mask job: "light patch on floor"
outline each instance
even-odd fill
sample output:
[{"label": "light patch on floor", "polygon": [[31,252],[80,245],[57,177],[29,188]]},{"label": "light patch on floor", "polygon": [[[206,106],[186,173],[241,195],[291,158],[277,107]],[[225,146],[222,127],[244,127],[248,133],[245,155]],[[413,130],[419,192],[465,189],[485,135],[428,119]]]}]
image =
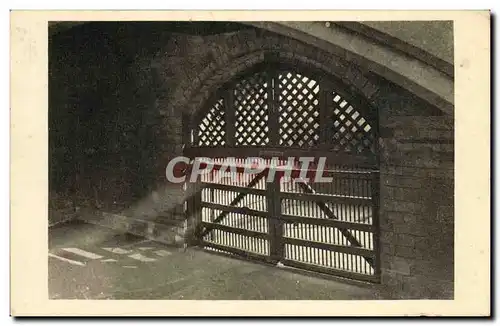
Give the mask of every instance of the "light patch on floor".
[{"label": "light patch on floor", "polygon": [[62,250],[87,258],[92,259],[98,259],[103,258],[103,256],[90,252],[77,248],[63,248]]},{"label": "light patch on floor", "polygon": [[115,259],[103,259],[105,260],[101,260],[101,262],[117,262],[117,260]]},{"label": "light patch on floor", "polygon": [[137,254],[128,255],[128,257],[129,257],[136,260],[143,262],[151,262],[156,261],[156,259],[147,257],[139,253],[135,253]]},{"label": "light patch on floor", "polygon": [[132,250],[127,250],[120,248],[101,248],[104,250],[108,251],[112,253],[119,254],[128,254],[132,252]]},{"label": "light patch on floor", "polygon": [[82,263],[82,262],[69,259],[55,255],[56,254],[49,253],[48,255],[53,258],[69,263],[73,265],[84,266],[85,266],[85,263]]},{"label": "light patch on floor", "polygon": [[158,250],[154,252],[156,253],[154,254],[160,255],[158,256],[165,257],[171,255],[172,253],[166,250]]}]

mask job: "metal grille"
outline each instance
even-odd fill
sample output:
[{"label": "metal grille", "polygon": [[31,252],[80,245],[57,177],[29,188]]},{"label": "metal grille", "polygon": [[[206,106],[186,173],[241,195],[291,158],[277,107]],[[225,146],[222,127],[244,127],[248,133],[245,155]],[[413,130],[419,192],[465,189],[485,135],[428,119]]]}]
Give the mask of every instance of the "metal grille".
[{"label": "metal grille", "polygon": [[235,126],[235,133],[236,145],[249,146],[257,146],[269,144],[269,129],[268,122],[269,118],[268,95],[268,84],[265,73],[257,73],[245,79],[240,80],[236,85],[234,92]]},{"label": "metal grille", "polygon": [[332,127],[332,140],[333,150],[338,151],[352,152],[360,154],[366,152],[375,152],[374,145],[374,136],[372,127],[360,113],[358,110],[357,110],[338,94],[333,90],[333,111],[332,118],[333,122]]},{"label": "metal grille", "polygon": [[208,111],[204,118],[200,122],[198,126],[198,146],[221,146],[225,145],[225,123],[225,110],[224,103],[223,99],[219,99]]},{"label": "metal grille", "polygon": [[299,147],[312,147],[318,144],[319,140],[319,102],[318,97],[320,85],[314,80],[302,75],[295,73],[289,72],[278,75],[279,90],[279,95],[278,99],[279,107],[279,123],[280,145]]}]

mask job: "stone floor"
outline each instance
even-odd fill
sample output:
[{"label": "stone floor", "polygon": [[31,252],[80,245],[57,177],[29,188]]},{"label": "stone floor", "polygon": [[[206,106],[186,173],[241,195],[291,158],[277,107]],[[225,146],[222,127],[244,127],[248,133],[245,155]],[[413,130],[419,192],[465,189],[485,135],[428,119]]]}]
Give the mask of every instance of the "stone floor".
[{"label": "stone floor", "polygon": [[142,299],[251,300],[331,300],[376,299],[380,297],[375,285],[322,277],[292,270],[228,257],[194,248],[184,249],[170,247],[138,237],[118,233],[112,230],[80,222],[72,222],[56,226],[49,231],[49,295],[51,299]]}]

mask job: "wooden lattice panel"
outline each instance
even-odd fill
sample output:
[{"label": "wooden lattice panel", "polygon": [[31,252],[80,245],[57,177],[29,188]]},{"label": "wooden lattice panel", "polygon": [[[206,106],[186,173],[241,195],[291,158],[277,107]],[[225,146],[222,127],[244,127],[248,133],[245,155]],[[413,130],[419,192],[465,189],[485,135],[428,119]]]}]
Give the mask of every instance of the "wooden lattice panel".
[{"label": "wooden lattice panel", "polygon": [[334,91],[332,92],[333,102],[333,112],[332,117],[333,121],[331,138],[333,150],[357,153],[374,152],[374,139],[373,128],[365,118],[351,105],[338,94]]},{"label": "wooden lattice panel", "polygon": [[268,95],[268,85],[265,73],[257,73],[247,78],[240,80],[236,85],[234,92],[235,124],[235,142],[237,146],[260,146],[269,144],[269,129],[268,124],[269,118]]},{"label": "wooden lattice panel", "polygon": [[296,73],[289,72],[280,74],[278,79],[279,91],[278,103],[279,105],[279,126],[280,145],[295,147],[312,147],[318,144],[319,140],[319,101],[318,97],[319,91],[319,84],[314,80]]},{"label": "wooden lattice panel", "polygon": [[205,116],[199,124],[198,129],[198,146],[221,146],[225,145],[225,110],[224,103],[223,99],[219,99],[209,110]]},{"label": "wooden lattice panel", "polygon": [[[365,156],[376,154],[374,122],[374,118],[335,91],[329,89],[329,83],[321,83],[311,78],[292,71],[279,71],[271,77],[267,71],[262,71],[241,79],[221,97],[224,97],[213,104],[199,123],[195,141],[198,146],[224,146],[228,144],[232,146],[269,146],[272,139],[276,146],[303,148],[317,148],[321,143],[332,151],[345,152]],[[277,122],[277,127],[270,127],[270,122]]]}]

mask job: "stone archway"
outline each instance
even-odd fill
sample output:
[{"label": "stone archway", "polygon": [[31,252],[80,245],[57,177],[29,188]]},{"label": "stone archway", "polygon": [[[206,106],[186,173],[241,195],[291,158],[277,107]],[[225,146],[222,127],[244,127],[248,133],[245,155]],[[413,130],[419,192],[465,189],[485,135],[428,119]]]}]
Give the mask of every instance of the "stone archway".
[{"label": "stone archway", "polygon": [[[263,61],[266,53],[275,54],[281,60],[313,66],[326,71],[342,80],[350,87],[357,90],[372,104],[379,109],[383,115],[381,137],[386,146],[381,164],[382,227],[382,284],[394,284],[395,288],[417,287],[427,279],[443,280],[446,287],[450,288],[450,277],[435,272],[443,261],[449,261],[451,256],[452,232],[443,237],[437,236],[437,231],[453,224],[453,120],[439,113],[427,100],[423,101],[372,73],[368,61],[363,69],[353,63],[348,52],[329,53],[325,48],[321,50],[311,44],[257,29],[206,36],[170,35],[151,53],[140,53],[124,75],[125,86],[123,93],[128,95],[118,103],[116,112],[140,112],[140,127],[151,131],[149,141],[155,141],[155,157],[150,157],[152,164],[146,168],[160,184],[164,182],[164,168],[169,158],[182,154],[183,142],[183,132],[193,114],[210,95],[234,75],[259,62]],[[170,188],[168,193],[152,192],[152,201],[160,206],[150,214],[155,217],[161,214],[165,202],[183,201],[181,190]],[[436,197],[445,198],[444,202],[432,202]],[[422,244],[433,242],[434,250]],[[411,65],[410,61],[403,64]]]}]

